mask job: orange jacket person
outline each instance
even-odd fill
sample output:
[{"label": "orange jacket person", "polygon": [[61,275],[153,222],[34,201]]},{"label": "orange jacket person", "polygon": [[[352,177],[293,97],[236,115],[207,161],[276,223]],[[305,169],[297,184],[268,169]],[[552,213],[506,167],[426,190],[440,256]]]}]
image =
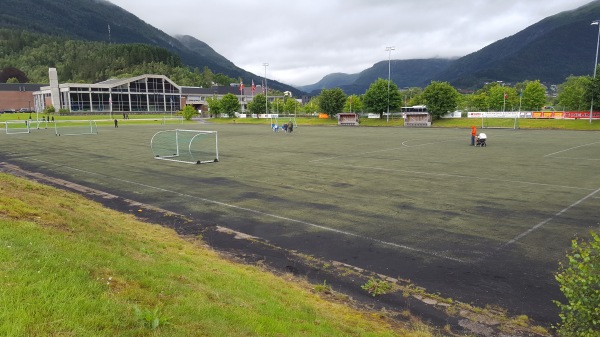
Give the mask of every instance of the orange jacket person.
[{"label": "orange jacket person", "polygon": [[475,139],[477,135],[477,130],[475,126],[470,127],[472,128],[471,135],[471,146],[474,146],[475,144]]}]

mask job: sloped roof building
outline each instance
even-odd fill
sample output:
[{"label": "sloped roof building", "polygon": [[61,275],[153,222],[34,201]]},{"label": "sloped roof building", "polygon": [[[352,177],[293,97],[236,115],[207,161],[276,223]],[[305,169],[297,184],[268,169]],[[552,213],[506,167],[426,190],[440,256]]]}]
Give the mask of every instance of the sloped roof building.
[{"label": "sloped roof building", "polygon": [[56,69],[50,68],[50,85],[42,87],[34,95],[35,111],[42,111],[49,106],[53,106],[57,111],[62,109],[71,112],[86,112],[97,113],[116,112],[120,113],[139,112],[165,112],[181,110],[181,87],[163,75],[142,75],[130,78],[112,79],[93,84],[71,83],[59,84],[56,79]]}]

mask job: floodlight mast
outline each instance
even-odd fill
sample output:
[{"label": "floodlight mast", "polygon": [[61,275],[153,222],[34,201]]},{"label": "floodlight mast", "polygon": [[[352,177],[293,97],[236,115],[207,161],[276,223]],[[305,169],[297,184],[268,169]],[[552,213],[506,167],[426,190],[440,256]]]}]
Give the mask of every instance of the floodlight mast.
[{"label": "floodlight mast", "polygon": [[[598,64],[598,50],[600,46],[600,20],[596,20],[591,23],[591,25],[598,25],[598,34],[596,52],[595,62],[594,69],[594,75],[593,77],[595,80],[596,76],[596,72]],[[594,96],[592,92],[592,100],[591,102],[590,113],[589,121],[590,125],[592,123],[593,113],[593,106]]]},{"label": "floodlight mast", "polygon": [[267,79],[266,75],[268,63],[263,63],[263,65],[265,69],[265,73],[264,77],[265,83],[265,89],[264,87],[265,93],[265,114],[269,115],[268,111],[268,107],[267,90]]},{"label": "floodlight mast", "polygon": [[390,98],[389,93],[390,89],[391,73],[391,51],[396,49],[395,48],[394,46],[389,46],[385,48],[385,51],[388,51],[388,81],[387,98],[388,102],[387,103],[387,122],[389,122],[389,118],[390,110],[389,112],[390,104]]}]

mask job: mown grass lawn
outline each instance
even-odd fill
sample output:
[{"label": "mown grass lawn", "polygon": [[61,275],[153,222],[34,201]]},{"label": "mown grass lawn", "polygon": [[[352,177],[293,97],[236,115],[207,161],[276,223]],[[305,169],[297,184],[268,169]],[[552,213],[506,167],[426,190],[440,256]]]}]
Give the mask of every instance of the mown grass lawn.
[{"label": "mown grass lawn", "polygon": [[293,282],[255,267],[233,263],[204,247],[198,238],[183,239],[173,231],[162,227],[137,221],[134,216],[109,210],[78,195],[5,174],[0,174],[0,313],[0,336],[432,336],[422,325],[408,330],[394,326],[379,314],[360,312],[347,306],[326,301],[310,291],[310,286],[302,281]]},{"label": "mown grass lawn", "polygon": [[[115,117],[122,123],[137,124],[160,123],[165,117],[170,124],[177,124],[171,119],[182,116],[177,113],[173,113],[138,115],[130,115],[128,120],[122,119],[122,114],[106,115],[69,115],[25,113],[6,113],[0,115],[0,122],[8,121],[27,120],[30,116],[34,119],[51,116],[57,121],[64,120],[96,120],[99,126],[111,125]],[[518,128],[525,129],[550,129],[573,130],[585,130],[596,131],[600,130],[600,120],[595,120],[591,123],[586,119],[523,119],[518,120]],[[437,119],[432,122],[432,127],[469,128],[474,125],[480,128],[483,124],[487,124],[510,128],[514,127],[514,119],[508,118],[491,121],[483,121],[477,118],[450,118],[446,119]],[[384,118],[380,119],[360,118],[360,126],[395,127],[404,126],[404,120],[396,115],[389,119]],[[263,124],[267,126],[271,123],[271,119],[243,118],[206,118],[207,122],[219,124]],[[337,119],[322,119],[312,116],[303,116],[295,118],[297,125],[314,125],[337,126]],[[283,116],[278,118],[278,124],[290,122],[290,117]],[[186,121],[183,123],[194,123],[194,121]]]}]

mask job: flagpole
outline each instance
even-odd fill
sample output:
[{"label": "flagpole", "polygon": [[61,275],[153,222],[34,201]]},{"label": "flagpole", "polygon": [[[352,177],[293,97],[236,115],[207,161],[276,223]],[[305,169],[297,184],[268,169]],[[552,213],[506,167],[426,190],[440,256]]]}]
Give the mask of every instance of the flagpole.
[{"label": "flagpole", "polygon": [[242,113],[243,111],[243,99],[242,95],[243,91],[243,81],[240,77],[239,87],[238,89],[240,93],[239,97],[239,101],[241,106]]}]

